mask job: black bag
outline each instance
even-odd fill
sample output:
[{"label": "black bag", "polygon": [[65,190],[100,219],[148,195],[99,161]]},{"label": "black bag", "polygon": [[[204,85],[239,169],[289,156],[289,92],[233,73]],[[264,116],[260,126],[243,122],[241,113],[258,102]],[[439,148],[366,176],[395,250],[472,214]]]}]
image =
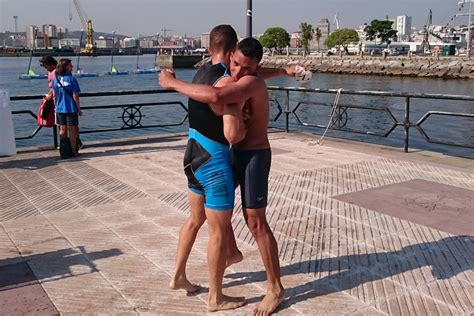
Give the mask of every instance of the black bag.
[{"label": "black bag", "polygon": [[49,116],[52,110],[53,112],[54,108],[54,101],[52,100],[45,100],[44,103],[43,110],[41,114],[41,118],[44,120],[46,120]]},{"label": "black bag", "polygon": [[65,138],[60,140],[60,145],[59,149],[60,153],[60,157],[63,159],[69,158],[73,156],[72,150],[69,138]]}]

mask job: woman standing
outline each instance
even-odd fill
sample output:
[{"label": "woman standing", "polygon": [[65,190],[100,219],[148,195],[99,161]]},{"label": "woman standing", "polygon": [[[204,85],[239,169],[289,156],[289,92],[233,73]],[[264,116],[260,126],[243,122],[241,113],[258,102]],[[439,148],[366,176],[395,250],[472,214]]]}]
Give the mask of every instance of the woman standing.
[{"label": "woman standing", "polygon": [[72,72],[73,66],[70,59],[61,59],[56,68],[56,76],[53,82],[54,97],[56,104],[56,108],[57,122],[60,127],[61,148],[68,148],[70,145],[70,150],[65,150],[61,151],[61,158],[66,158],[70,155],[65,154],[65,151],[69,151],[73,157],[78,155],[79,121],[78,116],[82,116],[79,97],[80,89],[77,80],[73,77]]}]

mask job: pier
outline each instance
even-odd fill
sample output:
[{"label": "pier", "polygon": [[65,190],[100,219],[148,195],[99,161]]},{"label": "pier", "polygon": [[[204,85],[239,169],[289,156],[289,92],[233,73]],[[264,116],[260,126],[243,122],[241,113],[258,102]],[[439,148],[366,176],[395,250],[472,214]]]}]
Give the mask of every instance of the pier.
[{"label": "pier", "polygon": [[465,57],[454,57],[450,56],[435,58],[437,57],[415,56],[411,57],[405,56],[390,56],[386,57],[365,55],[363,56],[323,56],[319,54],[304,57],[302,56],[264,56],[261,65],[265,67],[284,67],[288,65],[296,64],[304,66],[305,68],[314,72],[329,73],[370,75],[393,76],[420,77],[452,79],[474,79],[474,59]]},{"label": "pier", "polygon": [[[268,218],[277,240],[282,270],[282,280],[287,292],[278,314],[399,315],[469,315],[473,309],[472,285],[474,256],[472,195],[474,188],[473,160],[452,157],[430,152],[404,153],[397,149],[327,138],[323,146],[315,145],[316,138],[311,134],[275,132],[269,134],[273,151]],[[206,292],[191,298],[169,289],[168,285],[174,266],[174,258],[179,230],[189,211],[182,168],[186,136],[173,134],[165,136],[91,143],[83,150],[81,158],[61,161],[56,151],[32,151],[0,159],[0,280],[0,308],[5,314],[52,313],[206,314]],[[224,293],[247,296],[248,305],[238,310],[221,314],[249,314],[265,292],[265,275],[257,248],[242,218],[239,194],[237,190],[233,227],[245,260],[225,270]],[[199,235],[190,258],[188,272],[194,282],[207,286],[207,233],[205,225]]]},{"label": "pier", "polygon": [[[271,95],[270,140],[273,158],[269,184],[268,220],[277,240],[281,265],[282,282],[286,290],[285,299],[276,314],[399,315],[469,315],[474,307],[472,292],[474,260],[474,211],[472,204],[474,185],[474,160],[410,147],[414,131],[428,143],[471,150],[473,146],[468,127],[460,138],[438,139],[426,122],[434,121],[437,130],[446,130],[469,125],[474,116],[468,106],[464,112],[434,110],[435,102],[473,104],[473,96],[341,90],[341,102],[328,124],[327,119],[336,90],[269,87]],[[182,160],[186,145],[186,133],[173,133],[87,142],[79,158],[60,160],[56,147],[57,136],[52,128],[49,146],[22,148],[16,156],[0,158],[0,310],[6,314],[79,314],[206,314],[207,291],[188,298],[184,292],[169,290],[168,284],[173,271],[179,230],[189,213],[185,177],[182,170]],[[153,129],[183,126],[187,117],[186,105],[173,97],[174,91],[144,90],[85,93],[81,95],[84,112],[91,116],[98,111],[111,111],[111,126],[81,128],[81,134],[117,132],[143,128]],[[240,193],[238,189],[232,223],[244,260],[225,270],[224,293],[231,295],[245,295],[249,304],[238,310],[218,314],[249,315],[265,293],[265,274],[258,250],[242,216]],[[193,281],[207,287],[207,228],[205,224],[190,255],[188,274]],[[398,148],[327,137],[321,143],[321,136],[310,133],[311,128],[366,135],[381,138],[400,137],[402,146]],[[42,95],[11,96],[14,103],[37,101]],[[163,117],[160,106],[174,106],[173,119]],[[430,100],[416,116],[412,113],[420,100]],[[28,141],[38,134],[37,128],[29,135],[17,135],[17,140]],[[360,112],[374,120],[354,125]],[[31,110],[14,110],[13,115],[36,116]],[[110,97],[110,104],[94,105],[93,100]],[[360,97],[370,97],[366,104],[360,104]]]},{"label": "pier", "polygon": [[156,55],[156,64],[161,68],[170,68],[168,69],[177,68],[191,68],[198,63],[203,60],[204,57],[200,55]]}]

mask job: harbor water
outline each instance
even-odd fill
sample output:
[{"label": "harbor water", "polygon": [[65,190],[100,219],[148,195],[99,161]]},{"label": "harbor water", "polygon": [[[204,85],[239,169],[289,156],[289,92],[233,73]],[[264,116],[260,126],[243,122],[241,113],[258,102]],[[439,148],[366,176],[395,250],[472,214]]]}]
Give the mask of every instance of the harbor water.
[{"label": "harbor water", "polygon": [[[314,74],[312,80],[303,86],[309,88],[363,90],[439,94],[464,95],[473,96],[473,82],[466,80],[452,80],[332,74]],[[133,74],[137,64],[137,56],[114,56],[114,66],[121,71],[130,71],[130,75],[118,76],[103,75],[112,68],[110,55],[100,57],[81,57],[80,66],[84,71],[100,73],[99,77],[78,78],[82,92],[93,92],[158,89],[157,74]],[[47,80],[18,80],[19,75],[27,72],[29,57],[0,58],[0,88],[8,90],[11,96],[45,94],[47,90]],[[423,128],[433,140],[449,141],[474,146],[474,119],[432,116],[423,124]],[[444,111],[474,114],[474,102],[424,99],[411,99],[411,108],[410,121],[415,122],[428,111]],[[145,102],[181,101],[186,105],[186,98],[178,94],[83,98],[80,103],[84,106],[118,104],[129,104]],[[82,130],[104,128],[115,128],[123,126],[121,108],[112,110],[103,110],[85,111],[80,123]],[[175,105],[142,108],[142,124],[147,125],[175,123],[181,121],[186,115],[185,111]],[[404,111],[404,99],[341,95],[340,104],[347,104],[379,107],[387,105],[399,122],[403,121]],[[350,123],[360,129],[379,131],[384,131],[390,128],[391,120],[382,111],[352,111],[350,119]],[[416,129],[412,128],[410,132],[410,149],[431,150],[456,156],[474,157],[474,150],[470,149],[427,143]],[[85,134],[81,136],[85,142],[89,141],[143,135],[186,131],[187,123],[179,127],[130,130],[95,134]],[[403,147],[403,129],[398,127],[387,138],[343,132],[328,131],[328,135],[398,147]],[[329,107],[301,105],[296,114],[307,123],[327,125]],[[334,99],[334,94],[297,93],[290,94],[290,108],[294,108],[300,101],[307,101],[331,104]],[[35,122],[30,115],[14,115],[15,135],[28,135],[35,129]],[[25,147],[51,144],[51,131],[43,128],[33,139],[17,141],[17,147]],[[267,80],[268,86],[294,87],[302,86],[292,78],[279,77]],[[39,100],[11,102],[13,110],[28,110],[37,111]],[[154,68],[155,55],[142,55],[138,60],[140,68]],[[321,134],[323,129],[299,127],[295,118],[290,115],[290,130],[300,130]],[[196,69],[176,69],[178,79],[190,81],[195,73]],[[277,99],[281,106],[285,105],[285,93],[278,91],[270,91],[271,99]],[[39,58],[33,58],[32,67],[37,74],[46,72],[39,65]],[[284,127],[284,121],[281,117],[277,122],[271,122],[271,126]],[[272,117],[276,114],[276,101],[271,101]],[[69,57],[76,68],[76,57]]]}]

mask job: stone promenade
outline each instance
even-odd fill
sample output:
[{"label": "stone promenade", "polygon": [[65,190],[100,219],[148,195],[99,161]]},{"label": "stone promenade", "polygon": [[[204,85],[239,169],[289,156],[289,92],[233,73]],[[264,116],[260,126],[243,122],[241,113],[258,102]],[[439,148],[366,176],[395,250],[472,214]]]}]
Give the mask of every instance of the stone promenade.
[{"label": "stone promenade", "polygon": [[[275,132],[270,134],[273,151],[268,218],[278,243],[283,283],[287,291],[285,299],[277,313],[283,315],[472,315],[474,308],[474,160],[450,157],[428,152],[403,153],[398,149],[338,140],[327,140],[321,147],[311,135]],[[182,165],[186,139],[178,134],[161,137],[88,144],[79,158],[61,161],[53,151],[36,151],[0,158],[0,315],[28,314],[118,314],[173,315],[206,313],[207,292],[188,298],[184,292],[169,290],[168,285],[173,268],[179,230],[189,211]],[[250,314],[265,292],[265,275],[256,245],[244,223],[238,191],[233,226],[245,259],[225,271],[224,286],[225,294],[246,296],[249,304],[239,310],[220,314]],[[194,281],[207,287],[207,228],[204,224],[190,258],[187,275]]]}]

